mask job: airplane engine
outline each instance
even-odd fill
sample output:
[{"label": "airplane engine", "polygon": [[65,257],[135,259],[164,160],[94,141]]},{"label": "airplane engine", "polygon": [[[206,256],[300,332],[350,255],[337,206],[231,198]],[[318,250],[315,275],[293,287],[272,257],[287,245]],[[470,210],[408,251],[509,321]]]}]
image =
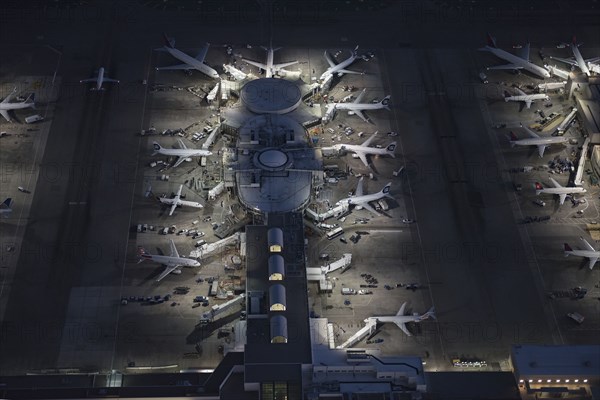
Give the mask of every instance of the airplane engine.
[{"label": "airplane engine", "polygon": [[356,113],[353,111],[348,111],[348,115],[353,115]]},{"label": "airplane engine", "polygon": [[176,269],[174,270],[170,273],[175,274],[177,274],[178,275],[182,273],[183,272],[179,269]]}]

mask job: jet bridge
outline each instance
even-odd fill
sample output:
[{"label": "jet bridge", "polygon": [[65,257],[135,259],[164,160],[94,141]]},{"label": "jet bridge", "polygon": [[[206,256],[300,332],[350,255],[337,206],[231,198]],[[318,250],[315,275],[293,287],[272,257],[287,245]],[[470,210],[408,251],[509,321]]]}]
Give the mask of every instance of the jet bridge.
[{"label": "jet bridge", "polygon": [[313,210],[309,208],[306,208],[305,212],[307,216],[314,221],[321,222],[328,218],[337,216],[343,214],[349,210],[349,204],[345,203],[343,204],[337,205],[331,209],[323,213],[317,213]]},{"label": "jet bridge", "polygon": [[236,232],[236,233],[228,237],[213,243],[203,245],[197,249],[190,252],[190,258],[201,259],[207,258],[215,252],[221,249],[226,246],[239,243],[241,234],[240,232]]},{"label": "jet bridge", "polygon": [[371,334],[375,331],[377,323],[377,319],[373,318],[368,318],[364,320],[366,325],[350,337],[350,338],[340,345],[335,348],[342,349],[347,348],[352,346],[361,340],[366,336]]}]

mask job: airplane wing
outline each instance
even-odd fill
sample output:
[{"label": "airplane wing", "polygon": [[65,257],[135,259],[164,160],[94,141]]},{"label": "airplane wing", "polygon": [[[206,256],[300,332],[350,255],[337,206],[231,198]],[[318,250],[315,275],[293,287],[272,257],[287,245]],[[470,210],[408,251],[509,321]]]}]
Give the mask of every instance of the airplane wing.
[{"label": "airplane wing", "polygon": [[405,323],[397,322],[395,322],[398,327],[408,336],[413,336],[407,328]]},{"label": "airplane wing", "polygon": [[584,243],[586,248],[591,251],[595,252],[596,250],[589,242],[582,237],[581,238],[581,239]]},{"label": "airplane wing", "polygon": [[363,99],[366,92],[366,87],[357,97],[354,101],[355,104],[361,103],[362,99]]},{"label": "airplane wing", "polygon": [[176,195],[178,200],[179,200],[180,196],[181,196],[182,192],[183,185],[181,184]]},{"label": "airplane wing", "polygon": [[590,257],[589,260],[589,268],[590,270],[593,269],[594,266],[598,259],[598,257]]},{"label": "airplane wing", "polygon": [[373,208],[373,207],[368,204],[368,202],[363,202],[365,203],[361,203],[360,206],[365,209],[376,215],[380,216],[382,215]]},{"label": "airplane wing", "polygon": [[560,205],[563,205],[566,199],[566,194],[562,193],[564,194],[559,194],[559,201]]},{"label": "airplane wing", "polygon": [[17,88],[15,87],[12,92],[3,99],[1,103],[7,103],[9,102],[16,96]]},{"label": "airplane wing", "polygon": [[362,110],[352,110],[354,114],[363,120],[364,122],[371,123],[371,121],[363,114]]},{"label": "airplane wing", "polygon": [[281,69],[298,63],[297,59],[296,61],[289,62],[277,64],[274,64],[273,67],[275,69]]},{"label": "airplane wing", "polygon": [[358,182],[357,185],[355,192],[355,196],[362,196],[363,194],[363,178],[361,177]]},{"label": "airplane wing", "polygon": [[172,168],[176,168],[177,167],[187,159],[187,157],[178,156],[177,161],[173,164]]},{"label": "airplane wing", "polygon": [[335,72],[339,73],[338,74],[338,76],[342,76],[344,74],[358,74],[362,75],[365,73],[363,72],[359,72],[350,70],[342,69],[341,69]]},{"label": "airplane wing", "polygon": [[163,272],[158,276],[156,280],[157,282],[163,279],[164,278],[173,271],[180,267],[179,265],[175,265],[173,266],[167,266]]},{"label": "airplane wing", "polygon": [[103,81],[106,82],[110,82],[119,83],[120,81],[115,79],[109,78],[105,78],[107,77],[103,78]]},{"label": "airplane wing", "polygon": [[522,47],[517,53],[517,55],[521,58],[525,59],[526,61],[530,61],[529,57],[530,51],[530,43],[525,44],[527,45],[522,46]]},{"label": "airplane wing", "polygon": [[404,302],[399,310],[396,315],[397,316],[404,316],[406,305],[408,303]]},{"label": "airplane wing", "polygon": [[181,139],[177,139],[177,140],[179,144],[181,149],[187,149],[187,147]]},{"label": "airplane wing", "polygon": [[177,201],[173,201],[173,202],[170,209],[169,214],[169,216],[173,216],[172,215],[176,208],[178,204],[178,202]]},{"label": "airplane wing", "polygon": [[506,65],[502,65],[489,67],[486,69],[493,70],[511,70],[522,69],[522,67],[514,64],[504,64]]},{"label": "airplane wing", "polygon": [[542,158],[546,147],[548,146],[546,145],[538,145],[537,148],[538,146],[538,151],[540,158]]},{"label": "airplane wing", "polygon": [[600,57],[594,57],[596,58],[585,59],[583,60],[587,63],[590,63],[594,64],[599,62],[600,61]]},{"label": "airplane wing", "polygon": [[562,188],[562,187],[555,179],[551,178],[548,179],[551,181],[555,188]]},{"label": "airplane wing", "polygon": [[551,58],[567,64],[574,66],[578,66],[578,64],[576,60],[572,59],[568,59],[556,57],[553,57]]},{"label": "airplane wing", "polygon": [[355,151],[355,153],[361,160],[365,166],[369,167],[369,166],[365,153],[361,151]]},{"label": "airplane wing", "polygon": [[209,45],[207,42],[204,47],[200,50],[199,54],[195,57],[198,61],[203,62],[206,56],[209,46]]},{"label": "airplane wing", "polygon": [[194,68],[187,64],[180,64],[176,65],[163,67],[158,67],[155,69],[160,70],[187,70],[192,69]]},{"label": "airplane wing", "polygon": [[[96,82],[97,80],[97,78],[88,78],[90,79],[86,79],[80,80],[80,83],[92,82]],[[107,81],[106,77],[104,80]]]},{"label": "airplane wing", "polygon": [[519,88],[515,88],[516,90],[519,94],[519,95],[523,96],[527,96],[527,94],[520,89]]},{"label": "airplane wing", "polygon": [[179,258],[180,257],[173,240],[171,238],[170,243],[170,252],[171,250],[170,256],[173,257]]},{"label": "airplane wing", "polygon": [[525,100],[526,108],[528,108],[529,109],[532,103],[532,100],[528,99],[529,100]]},{"label": "airplane wing", "polygon": [[7,122],[11,122],[11,120],[8,114],[7,110],[0,110],[0,115],[1,115],[5,118]]},{"label": "airplane wing", "polygon": [[373,135],[372,135],[366,140],[361,144],[361,146],[366,147],[368,147],[370,143],[378,132],[377,130]]},{"label": "airplane wing", "polygon": [[243,61],[251,65],[255,66],[264,70],[265,68],[266,70],[266,65],[262,63],[249,60],[242,58],[242,62]]},{"label": "airplane wing", "polygon": [[327,51],[325,51],[324,55],[326,60],[328,63],[330,67],[334,67],[336,64],[334,60],[331,57]]},{"label": "airplane wing", "polygon": [[530,129],[525,126],[521,125],[526,131],[529,135],[530,137],[535,138],[540,138],[540,136],[538,135]]},{"label": "airplane wing", "polygon": [[178,204],[180,204],[186,206],[194,207],[199,208],[203,208],[203,207],[200,203],[191,201],[184,200],[180,200]]}]

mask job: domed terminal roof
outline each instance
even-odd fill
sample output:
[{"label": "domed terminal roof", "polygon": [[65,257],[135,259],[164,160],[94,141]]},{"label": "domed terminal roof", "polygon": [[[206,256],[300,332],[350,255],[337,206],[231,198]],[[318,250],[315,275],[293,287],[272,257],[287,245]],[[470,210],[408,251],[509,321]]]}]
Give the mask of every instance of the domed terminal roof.
[{"label": "domed terminal roof", "polygon": [[275,149],[269,149],[260,153],[258,157],[259,162],[264,166],[271,168],[276,168],[281,167],[286,164],[288,160],[288,156],[283,152],[279,150]]},{"label": "domed terminal roof", "polygon": [[255,113],[262,114],[267,113],[282,114],[290,112],[297,108],[301,103],[301,92],[298,86],[292,82],[283,79],[269,78],[262,78],[248,82],[242,89],[240,97],[244,105],[251,111]]}]

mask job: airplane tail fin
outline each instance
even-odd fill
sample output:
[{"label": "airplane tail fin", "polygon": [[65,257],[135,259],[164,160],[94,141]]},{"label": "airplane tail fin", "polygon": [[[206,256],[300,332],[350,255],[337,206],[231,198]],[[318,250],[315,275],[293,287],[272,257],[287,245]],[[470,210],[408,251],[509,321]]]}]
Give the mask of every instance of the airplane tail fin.
[{"label": "airplane tail fin", "polygon": [[388,95],[381,100],[380,104],[386,108],[388,110],[390,110],[389,106],[390,98],[392,96]]},{"label": "airplane tail fin", "polygon": [[513,131],[510,132],[510,137],[509,139],[511,147],[514,147],[515,145],[515,143],[518,139],[516,135],[515,135]]},{"label": "airplane tail fin", "polygon": [[398,142],[391,142],[386,148],[387,154],[394,158],[395,158],[395,150],[397,143]]},{"label": "airplane tail fin", "polygon": [[487,36],[487,45],[490,47],[497,48],[495,37],[491,36],[491,35],[488,31]]},{"label": "airplane tail fin", "polygon": [[542,183],[536,182],[535,181],[535,185],[536,195],[539,195],[541,191],[542,190],[544,189],[542,185],[540,184]]},{"label": "airplane tail fin", "polygon": [[153,143],[153,147],[154,151],[152,155],[156,155],[162,148],[158,142],[154,141]]},{"label": "airplane tail fin", "polygon": [[419,318],[420,321],[425,320],[429,318],[436,320],[435,311],[434,307],[431,307],[428,311]]},{"label": "airplane tail fin", "polygon": [[174,48],[175,44],[175,40],[173,38],[169,38],[165,32],[163,32],[163,37],[165,45],[165,46],[170,48]]},{"label": "airplane tail fin", "polygon": [[24,103],[29,104],[33,104],[35,101],[35,93],[31,93],[26,99],[24,102]]},{"label": "airplane tail fin", "polygon": [[360,45],[357,45],[352,52],[352,56],[357,57],[357,53],[359,46]]},{"label": "airplane tail fin", "polygon": [[573,251],[573,250],[569,244],[568,243],[564,243],[564,247],[565,257],[567,257],[570,255],[566,252],[570,252]]},{"label": "airplane tail fin", "polygon": [[146,252],[145,248],[141,247],[138,247],[138,264],[142,262],[147,259],[148,253]]},{"label": "airplane tail fin", "polygon": [[391,182],[388,182],[382,189],[380,192],[382,194],[388,197],[393,197],[389,194],[391,186]]},{"label": "airplane tail fin", "polygon": [[0,209],[5,210],[9,209],[10,211],[13,202],[12,198],[6,198],[0,205]]}]

